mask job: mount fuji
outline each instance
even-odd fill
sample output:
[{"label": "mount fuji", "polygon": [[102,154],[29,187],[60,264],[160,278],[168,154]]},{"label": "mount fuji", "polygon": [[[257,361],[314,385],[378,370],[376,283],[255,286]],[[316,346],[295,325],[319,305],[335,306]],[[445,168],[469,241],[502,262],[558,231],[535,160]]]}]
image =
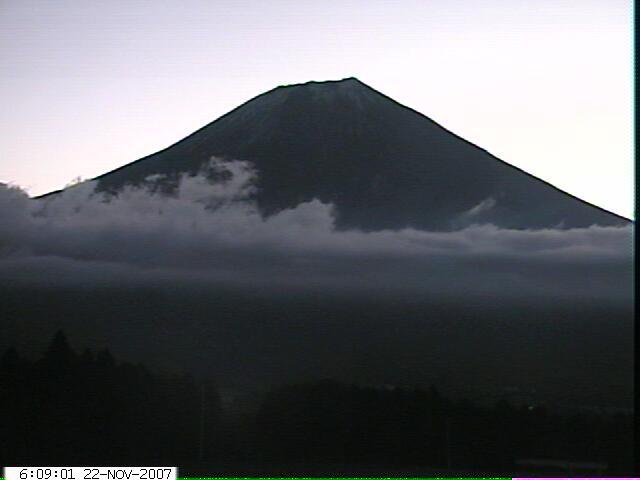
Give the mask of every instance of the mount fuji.
[{"label": "mount fuji", "polygon": [[196,173],[213,156],[250,162],[258,172],[255,200],[262,214],[266,216],[314,199],[333,204],[338,228],[353,228],[368,230],[414,228],[441,231],[457,230],[471,224],[490,223],[502,228],[529,229],[625,225],[629,220],[583,201],[505,162],[454,134],[420,113],[402,105],[354,78],[337,81],[312,82],[275,88],[254,98],[171,146],[96,178],[99,190],[115,193],[125,185],[136,185],[153,175],[161,174],[166,182],[182,173]]}]

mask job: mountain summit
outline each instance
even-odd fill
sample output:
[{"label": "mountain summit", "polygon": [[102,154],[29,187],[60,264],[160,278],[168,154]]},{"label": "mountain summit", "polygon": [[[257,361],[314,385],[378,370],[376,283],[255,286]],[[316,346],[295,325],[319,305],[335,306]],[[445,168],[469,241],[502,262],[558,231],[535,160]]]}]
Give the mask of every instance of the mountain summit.
[{"label": "mountain summit", "polygon": [[99,189],[117,192],[124,184],[137,184],[150,175],[195,172],[213,156],[251,162],[259,173],[256,201],[265,216],[315,198],[335,205],[338,227],[368,230],[411,227],[436,230],[453,230],[474,223],[490,223],[507,228],[586,227],[592,225],[624,225],[628,220],[582,201],[506,163],[450,132],[427,117],[394,101],[353,77],[338,81],[314,82],[278,87],[254,98],[168,148],[98,177]]}]

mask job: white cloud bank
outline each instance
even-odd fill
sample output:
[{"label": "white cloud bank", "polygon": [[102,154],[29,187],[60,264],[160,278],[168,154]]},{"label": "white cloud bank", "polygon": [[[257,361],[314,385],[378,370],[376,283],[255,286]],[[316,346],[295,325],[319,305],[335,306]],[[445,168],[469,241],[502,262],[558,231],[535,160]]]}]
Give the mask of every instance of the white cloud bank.
[{"label": "white cloud bank", "polygon": [[[433,232],[411,229],[370,232],[336,230],[332,206],[314,200],[263,218],[252,201],[256,176],[250,165],[240,161],[224,162],[215,159],[198,175],[182,175],[173,194],[161,193],[156,187],[160,177],[149,178],[145,185],[127,188],[116,196],[97,192],[95,182],[84,182],[47,199],[33,200],[17,187],[0,186],[0,282],[57,285],[72,283],[104,285],[143,282],[207,282],[295,287],[386,289],[390,291],[423,292],[438,295],[542,296],[547,297],[631,299],[632,291],[631,227],[594,227],[578,229],[506,230],[490,225],[474,225],[455,232]],[[212,174],[224,174],[222,180],[212,181]]]}]

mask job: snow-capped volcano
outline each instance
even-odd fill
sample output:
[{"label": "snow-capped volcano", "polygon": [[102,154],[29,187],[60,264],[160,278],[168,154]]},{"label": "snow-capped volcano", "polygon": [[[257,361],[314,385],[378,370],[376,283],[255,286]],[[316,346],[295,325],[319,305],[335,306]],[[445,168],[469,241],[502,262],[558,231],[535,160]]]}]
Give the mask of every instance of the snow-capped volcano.
[{"label": "snow-capped volcano", "polygon": [[126,184],[136,184],[153,174],[173,175],[184,172],[195,172],[213,156],[251,162],[259,174],[255,200],[266,215],[315,199],[335,205],[338,227],[370,230],[411,227],[435,230],[453,230],[474,223],[490,223],[507,228],[586,227],[592,225],[622,225],[628,220],[582,201],[506,163],[450,132],[427,117],[394,101],[354,78],[337,81],[315,82],[279,87],[254,98],[170,147],[98,177],[100,190],[116,191]]}]

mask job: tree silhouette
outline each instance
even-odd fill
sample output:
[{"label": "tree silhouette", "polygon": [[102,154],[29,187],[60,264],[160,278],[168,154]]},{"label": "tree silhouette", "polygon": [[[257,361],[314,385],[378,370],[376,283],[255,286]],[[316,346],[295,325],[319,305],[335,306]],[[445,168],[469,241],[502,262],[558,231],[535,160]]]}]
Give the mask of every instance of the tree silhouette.
[{"label": "tree silhouette", "polygon": [[87,348],[79,356],[71,348],[63,332],[58,331],[41,359],[30,362],[11,347],[0,356],[0,464],[96,465],[157,464],[187,466],[197,466],[201,472],[225,464],[246,467],[250,465],[313,466],[320,474],[332,465],[365,466],[381,469],[456,469],[509,473],[515,471],[517,458],[545,458],[602,462],[609,464],[609,473],[627,473],[632,469],[633,424],[631,415],[561,414],[539,406],[513,406],[502,399],[492,406],[480,406],[466,400],[449,400],[432,387],[428,390],[348,385],[330,379],[276,387],[265,395],[256,412],[247,412],[232,421],[224,417],[217,389],[211,380],[153,372],[141,365],[118,362],[107,348],[95,354]]},{"label": "tree silhouette", "polygon": [[[198,387],[193,378],[183,375],[167,375],[153,374],[144,367],[125,363],[119,365],[107,348],[94,355],[88,348],[79,356],[72,350],[63,332],[57,331],[41,360],[31,362],[21,359],[15,349],[11,348],[0,357],[0,407],[4,418],[0,425],[0,460],[5,464],[46,464],[50,465],[73,464],[173,464],[196,461],[198,434],[197,413],[200,402]],[[217,391],[210,385],[207,399],[210,404],[205,429],[215,431],[219,413],[216,403]],[[210,448],[205,454],[213,455]]]},{"label": "tree silhouette", "polygon": [[257,418],[259,448],[269,458],[279,461],[328,464],[346,463],[387,467],[426,466],[444,469],[479,469],[484,471],[511,472],[516,468],[515,461],[520,458],[554,458],[564,460],[584,460],[607,463],[612,471],[630,471],[632,456],[631,417],[622,415],[615,419],[578,414],[568,417],[549,413],[545,408],[515,407],[501,400],[492,407],[480,407],[467,400],[452,402],[444,398],[433,387],[427,391],[396,388],[392,389],[350,386],[334,382],[323,381],[282,387],[274,390],[265,398]]}]

